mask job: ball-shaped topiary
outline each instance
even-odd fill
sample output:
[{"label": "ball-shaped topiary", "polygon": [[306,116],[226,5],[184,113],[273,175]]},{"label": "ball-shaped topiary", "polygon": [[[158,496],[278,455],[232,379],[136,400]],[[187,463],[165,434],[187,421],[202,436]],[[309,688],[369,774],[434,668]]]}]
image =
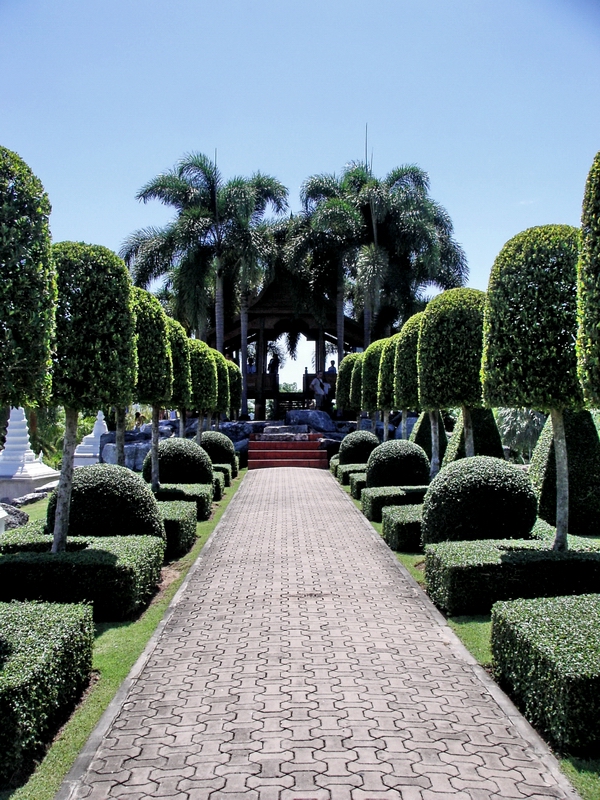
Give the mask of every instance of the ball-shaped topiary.
[{"label": "ball-shaped topiary", "polygon": [[[69,520],[67,536],[115,536],[150,535],[165,538],[164,526],[157,502],[148,486],[141,477],[128,469],[117,465],[97,464],[76,469],[73,475]],[[54,529],[57,493],[50,496],[47,512],[47,522],[49,530]]]},{"label": "ball-shaped topiary", "polygon": [[429,484],[430,463],[424,450],[415,443],[404,440],[392,440],[379,445],[370,455],[367,464],[367,488],[391,486],[412,486]]},{"label": "ball-shaped topiary", "polygon": [[355,431],[346,435],[340,444],[339,455],[339,464],[366,464],[371,453],[375,448],[379,446],[379,440],[374,433],[367,431]]},{"label": "ball-shaped topiary", "polygon": [[235,464],[235,448],[233,443],[225,434],[215,431],[207,431],[202,433],[202,448],[207,452],[213,464]]},{"label": "ball-shaped topiary", "polygon": [[[161,440],[158,445],[159,476],[161,483],[176,484],[176,483],[189,484],[198,483],[211,484],[213,480],[212,471],[212,462],[206,451],[195,442],[191,440],[173,437]],[[144,480],[151,482],[151,454],[147,453],[143,464],[142,473]]]},{"label": "ball-shaped topiary", "polygon": [[426,544],[449,540],[456,541],[482,539],[527,538],[535,522],[537,514],[537,500],[530,480],[526,473],[514,465],[490,456],[477,456],[458,460],[441,470],[433,480],[425,496],[423,507],[422,542]]}]

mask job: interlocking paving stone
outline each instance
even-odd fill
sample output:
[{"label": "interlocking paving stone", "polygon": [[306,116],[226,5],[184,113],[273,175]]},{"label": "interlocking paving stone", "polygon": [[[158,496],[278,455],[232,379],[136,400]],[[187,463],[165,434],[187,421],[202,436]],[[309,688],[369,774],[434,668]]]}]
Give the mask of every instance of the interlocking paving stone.
[{"label": "interlocking paving stone", "polygon": [[442,618],[328,472],[294,467],[249,472],[169,611],[164,624],[114,702],[57,795],[57,800],[125,800],[408,800],[511,800],[579,797],[561,773],[550,751],[453,635]]}]

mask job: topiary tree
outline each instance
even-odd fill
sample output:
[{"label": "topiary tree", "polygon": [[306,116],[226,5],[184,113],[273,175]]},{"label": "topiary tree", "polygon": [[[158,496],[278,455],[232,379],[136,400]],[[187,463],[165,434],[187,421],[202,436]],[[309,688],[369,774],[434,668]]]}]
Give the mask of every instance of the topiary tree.
[{"label": "topiary tree", "polygon": [[364,353],[360,353],[354,361],[351,380],[350,389],[349,407],[358,414],[360,415],[362,399],[362,364]]},{"label": "topiary tree", "polygon": [[398,333],[384,340],[381,356],[379,370],[377,388],[377,407],[383,411],[383,441],[387,441],[389,434],[389,415],[391,410],[396,408],[394,400],[394,386],[396,346],[399,339],[400,334]]},{"label": "topiary tree", "polygon": [[[485,301],[485,293],[475,289],[457,288],[441,293],[426,306],[421,323],[418,348],[419,397],[422,407],[431,410],[447,407],[461,406],[462,411],[463,429],[466,457],[475,456],[471,408],[482,406],[482,391],[480,377],[483,337],[483,316]],[[432,463],[436,459],[432,449]]]},{"label": "topiary tree", "polygon": [[393,440],[381,444],[373,450],[368,459],[366,473],[367,488],[391,486],[419,486],[427,484],[429,480],[430,464],[425,451],[416,444],[403,440]]},{"label": "topiary tree", "polygon": [[[504,460],[504,453],[501,438],[492,409],[474,408],[471,412],[472,431],[475,455],[480,456],[491,456]],[[464,428],[463,423],[463,413],[461,409],[445,453],[441,455],[443,468],[454,461],[466,457]]]},{"label": "topiary tree", "polygon": [[402,411],[402,439],[408,439],[407,422],[408,410],[419,410],[417,357],[419,330],[423,312],[419,312],[408,319],[403,326],[398,336],[396,348],[394,370],[394,406]]},{"label": "topiary tree", "polygon": [[202,438],[202,446],[209,456],[213,464],[230,464],[232,468],[232,477],[237,476],[237,465],[235,455],[235,448],[233,442],[225,435],[216,431],[206,431]]},{"label": "topiary tree", "polygon": [[214,352],[206,343],[196,339],[189,339],[192,392],[192,403],[198,414],[198,423],[196,435],[196,442],[201,445],[204,415],[215,409],[217,404],[217,386],[218,378]]},{"label": "topiary tree", "polygon": [[578,327],[577,344],[578,372],[586,402],[593,408],[600,407],[600,151],[595,158],[587,178],[583,202],[581,234],[581,249],[578,266]]},{"label": "topiary tree", "polygon": [[376,435],[369,431],[355,431],[346,435],[340,444],[339,453],[339,464],[366,464],[371,453],[380,443]]},{"label": "topiary tree", "polygon": [[379,408],[378,403],[378,383],[380,363],[385,339],[379,339],[368,346],[363,355],[362,364],[361,407],[370,413],[376,412]]},{"label": "topiary tree", "polygon": [[[174,437],[160,441],[158,446],[159,468],[162,482],[168,484],[212,484],[213,479],[212,460],[204,449],[191,440]],[[148,453],[143,463],[142,476],[145,481],[150,482],[152,465],[150,452]]]},{"label": "topiary tree", "polygon": [[[423,448],[431,462],[432,433],[431,435],[430,414],[427,412],[422,412],[419,416],[412,429],[409,440]],[[441,412],[438,412],[438,431],[439,453],[440,459],[443,460],[447,451],[448,441]]]},{"label": "topiary tree", "polygon": [[52,254],[57,271],[58,298],[56,317],[56,348],[53,367],[53,395],[55,402],[65,407],[65,429],[61,474],[58,488],[52,552],[65,551],[67,535],[78,418],[78,411],[110,405],[123,406],[130,402],[135,375],[135,319],[132,307],[130,278],[124,263],[112,251],[100,246],[69,242],[53,245]]},{"label": "topiary tree", "polygon": [[477,456],[459,460],[444,468],[432,481],[424,498],[422,525],[422,543],[427,544],[449,540],[501,539],[508,538],[527,538],[536,520],[537,510],[537,500],[527,474],[517,467],[497,458],[485,456]]},{"label": "topiary tree", "polygon": [[185,439],[186,417],[186,411],[191,401],[191,385],[190,352],[187,335],[182,325],[174,319],[167,317],[167,328],[173,368],[173,381],[171,399],[171,405],[179,410],[180,420],[179,436]]},{"label": "topiary tree", "polygon": [[350,353],[344,356],[343,360],[339,362],[337,379],[336,384],[336,403],[337,409],[341,411],[346,408],[350,408],[350,396],[352,373],[355,362],[360,357],[360,353]]},{"label": "topiary tree", "polygon": [[232,360],[226,360],[228,371],[229,380],[230,404],[229,413],[231,419],[237,419],[242,401],[242,374],[238,366]]},{"label": "topiary tree", "polygon": [[137,348],[138,354],[138,376],[136,388],[137,401],[152,406],[152,443],[151,447],[152,471],[151,489],[156,493],[159,488],[159,472],[158,449],[159,434],[158,429],[160,408],[167,404],[171,398],[173,382],[173,372],[171,351],[166,316],[157,298],[145,290],[135,287]]},{"label": "topiary tree", "polygon": [[484,346],[482,368],[484,399],[487,406],[527,407],[551,413],[557,468],[557,531],[553,549],[566,551],[568,527],[568,464],[563,415],[564,408],[579,408],[584,400],[578,380],[575,341],[577,330],[576,277],[579,243],[579,230],[566,225],[547,225],[529,229],[517,235],[503,247],[494,264],[490,278],[484,316]]},{"label": "topiary tree", "polygon": [[47,401],[50,391],[51,343],[55,325],[56,275],[52,260],[48,219],[51,209],[49,201],[41,183],[17,154],[0,146],[0,263],[2,267],[2,279],[0,283],[0,345],[2,352],[2,368],[0,372],[0,405],[19,406]]},{"label": "topiary tree", "polygon": [[214,410],[216,413],[216,429],[219,429],[220,415],[228,412],[230,405],[229,372],[226,359],[223,354],[216,350],[213,350],[213,355],[217,369],[217,402]]}]

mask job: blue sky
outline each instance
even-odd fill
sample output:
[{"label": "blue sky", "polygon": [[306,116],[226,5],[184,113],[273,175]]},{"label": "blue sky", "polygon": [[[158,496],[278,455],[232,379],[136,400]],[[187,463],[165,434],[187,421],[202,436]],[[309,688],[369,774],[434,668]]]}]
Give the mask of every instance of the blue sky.
[{"label": "blue sky", "polygon": [[349,160],[363,158],[365,122],[369,127],[369,149],[375,173],[381,176],[400,164],[416,163],[430,174],[432,196],[447,208],[470,263],[470,285],[485,290],[493,260],[507,239],[531,225],[554,223],[578,225],[585,178],[600,144],[600,4],[595,0],[275,0],[101,0],[0,0],[0,144],[18,152],[42,180],[53,206],[51,224],[54,240],[82,240],[118,249],[126,236],[139,227],[166,222],[171,213],[157,204],[143,205],[134,199],[141,185],[191,150],[215,154],[225,178],[261,171],[275,175],[289,188],[292,208],[298,208],[298,189],[308,174],[339,171]]}]

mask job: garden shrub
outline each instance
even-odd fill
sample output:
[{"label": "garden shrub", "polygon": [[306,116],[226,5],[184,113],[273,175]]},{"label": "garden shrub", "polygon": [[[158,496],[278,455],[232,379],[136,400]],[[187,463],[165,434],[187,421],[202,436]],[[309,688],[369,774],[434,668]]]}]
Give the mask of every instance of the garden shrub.
[{"label": "garden shrub", "polygon": [[374,412],[379,408],[378,403],[378,393],[379,371],[382,353],[386,339],[378,339],[370,344],[364,352],[362,360],[361,403],[361,407],[369,412]]},{"label": "garden shrub", "polygon": [[218,473],[223,476],[224,483],[224,487],[230,487],[232,479],[232,467],[230,463],[213,463],[213,472]]},{"label": "garden shrub", "polygon": [[577,537],[569,537],[570,549],[566,552],[550,550],[550,541],[481,540],[477,541],[443,542],[425,547],[425,575],[428,593],[434,603],[451,615],[474,614],[488,614],[495,601],[522,598],[547,597],[595,592],[600,590],[600,544]]},{"label": "garden shrub", "polygon": [[201,441],[202,447],[207,453],[214,464],[230,464],[232,469],[231,477],[237,477],[238,471],[234,444],[226,435],[216,431],[207,431],[203,432]]},{"label": "garden shrub", "polygon": [[337,474],[337,467],[339,463],[339,452],[338,454],[331,457],[329,464],[329,468],[330,470],[333,474],[335,477]]},{"label": "garden shrub", "polygon": [[[564,419],[568,459],[569,489],[569,531],[578,535],[589,535],[600,534],[600,440],[592,416],[589,411],[576,412],[565,410]],[[529,474],[538,497],[539,507],[539,516],[551,524],[556,525],[556,463],[551,418],[546,423],[532,455],[530,470]]]},{"label": "garden shrub", "polygon": [[422,533],[424,544],[451,540],[455,541],[480,539],[527,538],[536,520],[537,502],[531,483],[526,473],[514,465],[489,456],[476,456],[455,461],[443,469],[432,481],[424,500]]},{"label": "garden shrub", "polygon": [[188,552],[196,540],[196,510],[191,503],[180,501],[162,501],[158,503],[165,529],[167,541],[165,555],[165,560],[171,560]]},{"label": "garden shrub", "polygon": [[366,472],[361,472],[357,473],[352,473],[350,476],[350,488],[351,496],[355,499],[360,500],[362,491],[366,486]]},{"label": "garden shrub", "polygon": [[373,450],[367,461],[367,487],[372,488],[390,486],[400,486],[423,485],[428,483],[430,468],[429,460],[423,448],[412,442],[404,440],[394,440],[383,443]]},{"label": "garden shrub", "polygon": [[[490,456],[504,460],[504,453],[501,438],[492,409],[476,408],[471,408],[474,447],[476,456]],[[461,410],[446,449],[442,462],[442,468],[455,461],[466,457],[465,451],[463,421],[463,414]]]},{"label": "garden shrub", "polygon": [[[39,600],[57,603],[93,602],[95,621],[114,621],[127,618],[151,597],[159,580],[165,549],[165,541],[157,536],[73,537],[67,541],[67,551],[56,554],[50,553],[52,536],[29,534],[30,547],[25,536],[21,543],[22,551],[0,556],[0,600]],[[46,552],[39,552],[40,542],[45,542]]]},{"label": "garden shrub", "polygon": [[360,357],[360,353],[351,353],[344,356],[343,360],[339,364],[336,385],[336,404],[339,408],[346,409],[350,408],[350,395],[352,374],[355,361]]},{"label": "garden shrub", "polygon": [[[69,521],[68,536],[103,537],[123,536],[152,536],[165,537],[164,529],[156,501],[150,489],[140,476],[125,467],[105,464],[97,464],[76,469],[73,474]],[[51,493],[47,511],[47,528],[53,531],[56,506],[56,493]]]},{"label": "garden shrub", "polygon": [[371,453],[380,443],[378,438],[374,433],[367,431],[355,431],[346,435],[340,445],[339,454],[339,465],[363,463],[366,464]]},{"label": "garden shrub", "polygon": [[395,402],[394,386],[395,378],[395,365],[397,345],[400,338],[400,332],[384,340],[379,369],[377,392],[377,408],[386,411],[390,411],[396,407]]},{"label": "garden shrub", "polygon": [[230,406],[229,413],[237,417],[241,407],[242,399],[242,375],[238,366],[232,361],[226,359],[227,363],[229,381],[230,401],[229,399]]},{"label": "garden shrub", "polygon": [[533,726],[540,730],[562,751],[588,752],[600,744],[600,594],[587,594],[582,596],[543,598],[496,603],[493,608],[491,641],[495,673],[500,682],[506,686]]},{"label": "garden shrub", "polygon": [[581,244],[577,272],[578,316],[577,353],[579,378],[587,405],[596,408],[600,406],[599,310],[600,306],[600,151],[595,157],[587,178],[582,208],[581,229]]},{"label": "garden shrub", "polygon": [[351,381],[350,385],[349,402],[348,407],[356,412],[360,412],[362,399],[362,364],[364,353],[359,353],[353,364]]},{"label": "garden shrub", "polygon": [[422,508],[421,504],[400,506],[388,506],[382,509],[382,530],[383,538],[393,551],[413,553],[422,552],[421,538]]},{"label": "garden shrub", "polygon": [[[207,483],[212,482],[213,467],[208,453],[194,441],[177,437],[160,440],[158,446],[159,474],[161,483]],[[149,452],[145,457],[142,470],[142,476],[146,482],[150,482],[151,476],[151,453]]]},{"label": "garden shrub", "polygon": [[[429,412],[422,412],[414,425],[408,440],[423,448],[429,460],[431,460],[431,452],[432,448],[431,441],[431,426]],[[448,444],[448,440],[444,425],[442,414],[438,410],[438,426],[439,438],[440,460],[444,458]]]},{"label": "garden shrub", "polygon": [[361,504],[363,514],[371,521],[378,522],[382,522],[382,511],[385,506],[392,506],[409,505],[422,503],[423,499],[428,487],[426,486],[396,486],[388,487],[364,488],[361,493]]},{"label": "garden shrub", "polygon": [[164,501],[171,500],[177,500],[196,503],[197,520],[200,521],[208,520],[211,514],[213,495],[213,485],[211,480],[210,484],[161,484],[157,498]]},{"label": "garden shrub", "polygon": [[418,312],[407,320],[400,331],[396,347],[395,359],[394,398],[396,408],[404,410],[415,410],[419,409],[418,384],[417,353],[420,324],[424,312]]},{"label": "garden shrub", "polygon": [[45,603],[15,603],[0,603],[0,745],[0,784],[6,784],[30,758],[39,755],[41,748],[74,705],[88,681],[91,668],[94,631],[91,608],[85,605],[60,605]]},{"label": "garden shrub", "polygon": [[366,463],[361,463],[357,464],[339,464],[336,473],[338,481],[343,485],[349,485],[350,481],[350,476],[354,473],[365,473],[366,469]]},{"label": "garden shrub", "polygon": [[225,356],[216,349],[212,349],[212,353],[217,369],[217,397],[216,406],[214,410],[220,413],[228,413],[230,409],[230,401],[229,370]]},{"label": "garden shrub", "polygon": [[216,502],[220,501],[223,497],[225,489],[225,475],[223,472],[215,471],[213,473],[213,500]]}]

